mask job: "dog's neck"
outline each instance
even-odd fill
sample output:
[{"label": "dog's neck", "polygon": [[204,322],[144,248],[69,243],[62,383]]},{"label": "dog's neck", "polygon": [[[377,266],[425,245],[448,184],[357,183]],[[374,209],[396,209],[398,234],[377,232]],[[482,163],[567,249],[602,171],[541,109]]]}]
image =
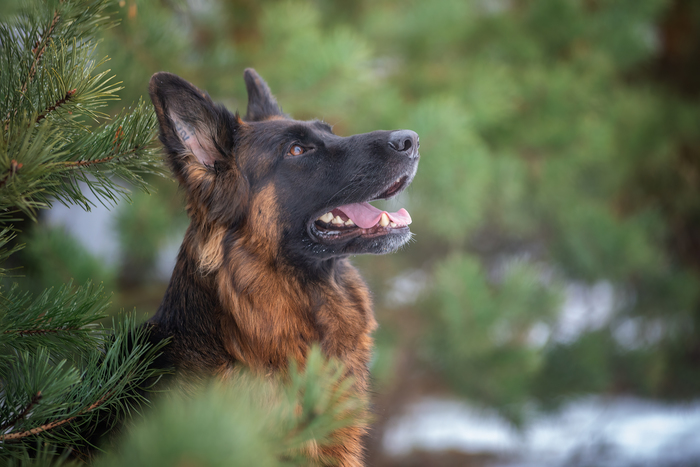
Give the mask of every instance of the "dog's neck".
[{"label": "dog's neck", "polygon": [[[202,347],[219,349],[219,354],[212,362],[213,366],[241,363],[255,370],[267,371],[285,368],[291,358],[303,362],[309,346],[317,342],[328,356],[339,358],[364,387],[372,342],[370,334],[376,326],[368,290],[356,269],[345,259],[336,260],[322,275],[312,278],[285,262],[276,259],[254,239],[213,228],[206,231],[191,226],[185,237],[171,281],[160,309],[152,322],[189,341],[188,345],[196,347],[203,340]],[[191,348],[190,352],[197,352],[200,360],[205,349]]]}]

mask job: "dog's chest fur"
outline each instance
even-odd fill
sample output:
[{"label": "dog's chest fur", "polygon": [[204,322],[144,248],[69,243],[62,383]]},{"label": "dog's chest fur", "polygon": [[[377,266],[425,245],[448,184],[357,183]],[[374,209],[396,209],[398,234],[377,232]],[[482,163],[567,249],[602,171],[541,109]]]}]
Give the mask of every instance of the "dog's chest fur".
[{"label": "dog's chest fur", "polygon": [[367,386],[367,370],[372,344],[371,332],[376,328],[369,291],[356,269],[345,259],[339,259],[324,273],[312,278],[299,276],[296,270],[264,257],[243,239],[228,242],[223,238],[222,257],[216,270],[202,274],[202,247],[195,229],[191,227],[182,246],[170,284],[158,312],[150,321],[154,328],[154,339],[172,335],[172,342],[166,349],[162,361],[188,373],[193,372],[226,374],[240,364],[260,372],[285,370],[291,358],[303,363],[307,350],[317,342],[328,356],[337,358],[345,364],[348,374],[353,376],[359,389]]}]

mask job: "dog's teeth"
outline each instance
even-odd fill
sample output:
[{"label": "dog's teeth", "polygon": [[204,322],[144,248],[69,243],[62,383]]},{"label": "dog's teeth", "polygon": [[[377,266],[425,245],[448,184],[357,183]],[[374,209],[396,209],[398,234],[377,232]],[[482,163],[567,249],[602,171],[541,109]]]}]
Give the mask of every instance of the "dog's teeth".
[{"label": "dog's teeth", "polygon": [[382,213],[379,223],[382,227],[386,227],[390,222],[389,218],[386,213]]},{"label": "dog's teeth", "polygon": [[353,226],[355,225],[353,221],[351,220],[353,219],[348,219],[345,223],[346,226]]},{"label": "dog's teeth", "polygon": [[340,225],[345,223],[344,222],[339,216],[335,216],[332,220],[332,224]]},{"label": "dog's teeth", "polygon": [[325,223],[329,223],[332,221],[333,217],[332,213],[330,212],[328,212],[317,219]]},{"label": "dog's teeth", "polygon": [[390,226],[393,228],[397,227],[398,225],[398,224],[394,222],[390,222]]}]

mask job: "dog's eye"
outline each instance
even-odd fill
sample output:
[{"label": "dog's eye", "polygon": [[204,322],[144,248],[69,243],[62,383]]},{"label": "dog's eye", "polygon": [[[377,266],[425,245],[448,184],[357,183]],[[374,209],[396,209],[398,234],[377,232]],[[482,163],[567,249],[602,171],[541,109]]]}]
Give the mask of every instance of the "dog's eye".
[{"label": "dog's eye", "polygon": [[304,153],[305,149],[299,145],[295,144],[290,149],[288,154],[292,156],[298,156]]}]

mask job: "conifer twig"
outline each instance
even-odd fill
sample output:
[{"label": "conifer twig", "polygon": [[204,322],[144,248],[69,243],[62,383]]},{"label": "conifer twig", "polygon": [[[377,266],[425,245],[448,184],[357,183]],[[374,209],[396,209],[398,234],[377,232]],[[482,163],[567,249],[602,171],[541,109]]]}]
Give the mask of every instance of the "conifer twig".
[{"label": "conifer twig", "polygon": [[[33,78],[36,72],[36,68],[44,53],[50,36],[53,32],[60,17],[58,10],[55,10],[53,21],[48,29],[37,42],[33,50],[35,57],[30,69],[28,79],[23,85],[21,92],[23,95],[26,91],[29,83]],[[43,44],[41,49],[37,48]]]},{"label": "conifer twig", "polygon": [[2,333],[5,334],[15,334],[21,336],[27,335],[48,334],[57,333],[67,331],[72,331],[81,329],[76,327],[63,327],[65,328],[53,329],[46,329],[24,330],[7,330]]},{"label": "conifer twig", "polygon": [[85,167],[99,164],[108,162],[114,159],[128,158],[134,155],[139,149],[144,149],[141,147],[137,146],[122,154],[119,154],[105,157],[100,159],[92,160],[68,161],[62,164],[68,168],[74,168]]},{"label": "conifer twig", "polygon": [[[37,41],[32,51],[34,55],[34,59],[30,68],[27,80],[24,82],[20,91],[20,99],[24,96],[31,81],[36,73],[36,71],[39,62],[43,56],[50,36],[53,32],[60,17],[58,10],[55,10],[53,20],[49,27],[41,36]],[[11,117],[9,113],[8,113],[5,126],[3,131],[7,132],[9,127]],[[16,116],[19,110],[19,106],[15,109],[14,116]],[[39,48],[38,47],[43,44],[40,50]]]},{"label": "conifer twig", "polygon": [[0,431],[3,431],[8,428],[15,425],[18,421],[24,418],[31,410],[41,399],[42,395],[41,390],[34,395],[32,399],[22,412],[20,412],[17,416],[10,420],[0,426]]},{"label": "conifer twig", "polygon": [[35,123],[38,123],[45,118],[51,112],[55,110],[59,107],[63,105],[69,100],[70,100],[77,91],[77,89],[72,89],[67,92],[65,96],[49,107],[43,112],[36,117]]},{"label": "conifer twig", "polygon": [[53,429],[71,422],[80,416],[97,408],[109,397],[110,393],[106,394],[96,402],[91,405],[76,415],[62,420],[59,420],[28,430],[22,432],[0,435],[0,441],[12,441],[35,435]]}]

